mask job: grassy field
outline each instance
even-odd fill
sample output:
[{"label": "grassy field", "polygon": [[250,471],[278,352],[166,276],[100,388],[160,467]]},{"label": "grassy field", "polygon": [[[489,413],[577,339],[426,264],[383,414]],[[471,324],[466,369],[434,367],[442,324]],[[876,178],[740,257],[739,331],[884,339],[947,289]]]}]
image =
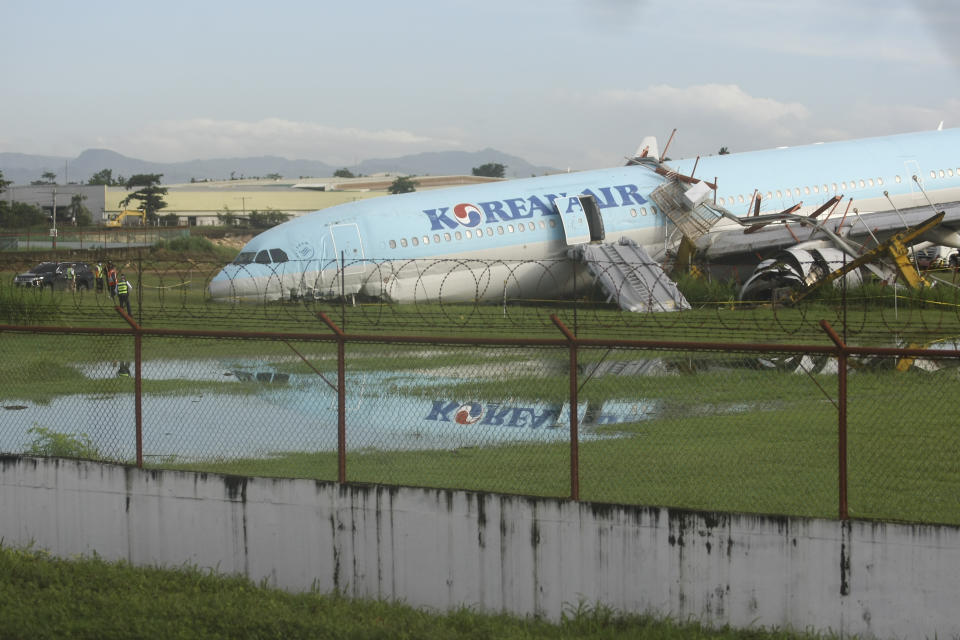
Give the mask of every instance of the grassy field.
[{"label": "grassy field", "polygon": [[738,631],[729,628],[709,629],[695,623],[682,624],[649,616],[623,615],[602,607],[572,605],[560,624],[503,615],[485,615],[467,608],[448,613],[425,612],[402,604],[357,600],[314,593],[292,594],[252,583],[242,577],[226,577],[188,567],[176,570],[132,567],[124,563],[109,563],[95,557],[64,561],[41,552],[0,547],[0,636],[6,638],[68,638],[161,638],[222,639],[265,638],[359,638],[528,639],[537,638],[728,639],[779,640],[828,637],[813,634],[761,629]]},{"label": "grassy field", "polygon": [[[581,499],[704,509],[835,517],[838,509],[836,377],[826,363],[748,354],[624,349],[581,349]],[[322,309],[351,332],[473,336],[561,337],[548,315],[556,312],[581,335],[666,340],[831,344],[816,322],[825,317],[851,341],[891,346],[960,335],[960,324],[948,300],[900,300],[895,307],[864,295],[856,306],[838,307],[830,296],[800,308],[740,307],[727,302],[708,304],[684,314],[629,314],[587,301],[540,306],[274,304],[257,306],[210,304],[199,285],[216,267],[183,260],[142,267],[142,306],[133,310],[144,326],[331,334],[314,314]],[[960,439],[949,416],[960,388],[956,369],[895,371],[892,359],[854,362],[849,384],[850,514],[856,517],[959,524]],[[393,385],[388,377],[380,390],[419,403],[455,399],[499,407],[529,407],[527,417],[562,411],[569,389],[565,350],[444,346],[438,337],[436,345],[402,345],[390,342],[348,346],[348,373],[353,379],[384,372],[449,378],[441,383]],[[385,436],[350,442],[347,477],[350,481],[467,489],[549,496],[569,496],[569,445],[554,426],[545,440],[503,441],[492,417],[472,426],[476,438],[465,445],[400,450]],[[133,360],[133,341],[129,337],[4,334],[4,359],[0,361],[0,401],[44,405],[70,393],[92,398],[130,398],[130,378],[92,379],[77,365]],[[331,342],[146,338],[142,351],[147,361],[265,362],[273,372],[316,377],[316,394],[329,402],[331,390],[319,379],[336,380],[335,346]],[[0,311],[15,323],[126,327],[105,294],[21,291],[0,287]],[[270,453],[253,457],[228,455],[184,462],[175,455],[147,459],[153,465],[254,475],[336,479],[336,454],[278,444]],[[217,380],[195,380],[173,366],[163,375],[143,380],[147,396],[257,396],[277,388],[248,381],[226,385]],[[609,418],[626,403],[641,407],[637,419]],[[379,424],[424,419],[420,416],[382,415]],[[65,424],[36,426],[71,435],[81,432]],[[243,436],[222,425],[223,441]],[[636,364],[651,364],[654,374],[633,372]],[[348,432],[361,427],[347,410]],[[601,365],[621,373],[601,376]],[[520,420],[518,412],[501,421]]]}]

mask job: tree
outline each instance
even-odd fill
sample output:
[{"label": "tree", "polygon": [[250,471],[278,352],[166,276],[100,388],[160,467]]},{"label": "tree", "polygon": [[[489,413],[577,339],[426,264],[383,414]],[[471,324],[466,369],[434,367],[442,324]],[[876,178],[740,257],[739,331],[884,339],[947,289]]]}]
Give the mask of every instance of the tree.
[{"label": "tree", "polygon": [[281,174],[277,173],[268,173],[265,177],[266,179],[275,180],[279,180],[283,177]]},{"label": "tree", "polygon": [[88,181],[88,185],[118,186],[119,182],[113,178],[111,169],[104,169],[94,174]]},{"label": "tree", "polygon": [[722,146],[719,151],[719,155],[726,155],[730,153],[730,152],[726,146]]},{"label": "tree", "polygon": [[0,194],[2,194],[6,189],[8,187],[12,184],[12,181],[8,181],[3,178],[2,170],[0,172]]},{"label": "tree", "polygon": [[478,176],[498,178],[503,178],[506,167],[506,165],[499,163],[487,163],[477,167],[472,168],[472,176]]},{"label": "tree", "polygon": [[56,173],[47,171],[42,174],[42,175],[40,180],[32,181],[30,185],[56,185]]},{"label": "tree", "polygon": [[263,229],[272,227],[282,223],[289,219],[290,215],[280,212],[268,210],[263,212],[252,210],[248,216],[248,222],[251,227],[258,229]]},{"label": "tree", "polygon": [[351,171],[346,168],[342,168],[334,171],[333,177],[344,178],[354,178],[355,176]]},{"label": "tree", "polygon": [[225,208],[222,213],[217,214],[218,221],[221,225],[228,226],[235,226],[238,220],[238,216],[230,211],[229,208]]},{"label": "tree", "polygon": [[139,201],[139,209],[145,211],[148,222],[153,222],[159,210],[168,206],[163,197],[168,192],[166,188],[158,186],[163,174],[137,174],[130,177],[124,185],[127,190],[138,187],[138,190],[130,194],[120,202],[125,208],[133,200]]},{"label": "tree", "polygon": [[92,226],[93,222],[92,213],[82,204],[87,196],[76,194],[72,196],[68,211],[76,226]]},{"label": "tree", "polygon": [[9,206],[6,201],[0,201],[0,227],[11,228],[22,228],[41,225],[45,225],[47,221],[47,215],[38,207],[20,202],[14,202]]},{"label": "tree", "polygon": [[388,189],[389,194],[398,194],[412,192],[416,191],[416,187],[420,184],[413,180],[413,176],[398,176],[393,182]]}]

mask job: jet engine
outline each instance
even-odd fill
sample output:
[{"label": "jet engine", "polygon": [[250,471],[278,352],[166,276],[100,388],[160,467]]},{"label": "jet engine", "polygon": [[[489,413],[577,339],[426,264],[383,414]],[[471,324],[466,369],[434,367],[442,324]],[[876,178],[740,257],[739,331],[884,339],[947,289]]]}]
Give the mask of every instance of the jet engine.
[{"label": "jet engine", "polygon": [[[811,286],[842,267],[852,259],[842,251],[833,247],[803,248],[798,246],[781,251],[773,258],[760,262],[742,287],[739,296],[740,301],[767,301],[787,297],[790,291]],[[833,281],[834,287],[840,287],[844,281],[848,287],[856,287],[863,284],[863,275],[858,268]]]}]

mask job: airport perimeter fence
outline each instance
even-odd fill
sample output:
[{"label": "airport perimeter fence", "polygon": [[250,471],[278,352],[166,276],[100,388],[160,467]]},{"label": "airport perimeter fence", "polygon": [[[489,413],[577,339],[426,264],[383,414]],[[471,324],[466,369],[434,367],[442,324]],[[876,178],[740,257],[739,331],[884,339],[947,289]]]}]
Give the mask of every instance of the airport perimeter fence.
[{"label": "airport perimeter fence", "polygon": [[368,335],[346,332],[324,315],[325,331],[312,334],[142,328],[127,315],[128,326],[102,329],[0,325],[0,453],[87,458],[153,468],[196,470],[251,476],[302,477],[331,481],[431,487],[704,510],[960,524],[960,424],[955,406],[960,393],[960,350],[850,347],[824,322],[829,345],[802,345],[585,339],[576,336],[554,315],[555,338]]},{"label": "airport perimeter fence", "polygon": [[[422,261],[347,261],[331,279],[342,284],[342,275],[369,269],[391,283],[398,274],[417,272],[425,279],[450,268],[476,272],[477,296],[495,290],[492,299],[466,301],[439,296],[396,303],[387,298],[339,294],[336,286],[329,297],[320,298],[308,296],[256,302],[212,298],[208,287],[224,266],[223,261],[207,258],[170,258],[136,250],[128,252],[68,252],[68,256],[47,255],[41,259],[82,260],[91,265],[111,260],[132,284],[131,313],[140,325],[236,330],[325,331],[316,314],[324,311],[349,332],[419,333],[425,327],[446,333],[478,335],[540,335],[554,331],[548,315],[554,312],[579,336],[639,336],[662,339],[712,340],[721,334],[725,340],[749,342],[782,341],[809,343],[825,340],[817,322],[826,317],[849,344],[910,344],[935,334],[938,338],[960,334],[960,273],[949,268],[928,275],[939,278],[937,287],[916,290],[876,284],[854,291],[828,289],[797,304],[737,299],[738,288],[732,282],[690,277],[683,282],[683,290],[693,308],[681,313],[639,312],[620,309],[617,298],[589,282],[577,292],[555,290],[551,296],[548,285],[571,281],[570,261],[438,260],[425,265]],[[14,277],[36,266],[41,256],[0,257],[0,323],[123,326],[114,309],[117,300],[104,289],[81,281],[73,292],[61,277],[47,287],[15,286]],[[305,262],[292,260],[273,267],[272,283],[288,272],[305,268]],[[501,282],[489,274],[504,270],[511,275]],[[520,280],[521,271],[528,288],[503,286]]]},{"label": "airport perimeter fence", "polygon": [[8,231],[0,233],[0,251],[55,251],[59,250],[86,251],[130,249],[152,246],[159,242],[190,236],[189,227],[121,227],[117,228],[99,227],[92,229],[80,229],[66,226],[57,229],[54,236],[52,230],[39,231],[32,229],[12,232]]}]

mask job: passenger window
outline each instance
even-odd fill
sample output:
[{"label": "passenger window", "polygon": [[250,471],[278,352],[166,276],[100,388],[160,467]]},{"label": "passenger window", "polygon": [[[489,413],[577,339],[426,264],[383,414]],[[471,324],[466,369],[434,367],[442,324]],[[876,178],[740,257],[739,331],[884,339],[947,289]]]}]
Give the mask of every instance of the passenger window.
[{"label": "passenger window", "polygon": [[743,195],[742,194],[737,196],[739,204],[740,202],[741,204],[745,202],[745,199]]},{"label": "passenger window", "polygon": [[472,237],[472,232],[469,230],[464,231],[466,239],[471,239]]},{"label": "passenger window", "polygon": [[554,219],[550,219],[549,224],[550,227],[553,228],[556,226],[556,222]]},{"label": "passenger window", "polygon": [[462,235],[460,231],[456,231],[454,235],[455,239],[459,241],[460,240],[462,239]]},{"label": "passenger window", "polygon": [[799,188],[795,188],[794,191],[796,197],[799,197],[800,195],[800,190]]},{"label": "passenger window", "polygon": [[546,225],[544,221],[542,219],[539,223],[541,229],[545,229],[546,227]]},{"label": "passenger window", "polygon": [[417,246],[419,245],[419,241],[418,237],[415,236],[411,238],[411,243],[413,246]]},{"label": "passenger window", "polygon": [[395,240],[391,239],[389,242],[389,245],[391,249],[395,249],[397,246],[397,244]]},{"label": "passenger window", "polygon": [[536,225],[534,222],[530,222],[529,224],[528,222],[528,228],[530,231],[534,231],[536,229]]},{"label": "passenger window", "polygon": [[424,245],[428,245],[430,242],[430,240],[428,236],[423,236],[422,240]]},{"label": "passenger window", "polygon": [[874,186],[874,181],[871,177],[871,179],[868,179],[868,184],[871,188],[872,187]]},{"label": "passenger window", "polygon": [[859,182],[860,189],[861,188],[865,188],[865,182],[862,178]]},{"label": "passenger window", "polygon": [[779,190],[776,191],[776,196],[778,199],[782,199],[782,192]]},{"label": "passenger window", "polygon": [[[721,206],[725,206],[725,199],[722,197],[721,196],[718,200],[718,202]],[[635,217],[635,214],[632,210],[632,212],[634,215]]]},{"label": "passenger window", "polygon": [[765,198],[767,199],[771,199],[772,197],[772,192],[767,192]]},{"label": "passenger window", "polygon": [[805,195],[809,195],[811,192],[810,187],[806,186],[808,187],[804,187],[804,193]]},{"label": "passenger window", "polygon": [[497,232],[499,235],[503,235],[504,233],[504,229],[502,225],[497,227]]},{"label": "passenger window", "polygon": [[877,181],[878,185],[882,186],[884,183],[882,178],[877,178]]},{"label": "passenger window", "polygon": [[510,233],[514,233],[515,230],[512,224],[507,226],[507,231]]},{"label": "passenger window", "polygon": [[287,255],[282,249],[277,248],[269,250],[271,258],[274,263],[284,263],[289,260]]},{"label": "passenger window", "polygon": [[[435,234],[433,238],[433,239],[435,243],[439,243],[441,241],[440,238],[439,234]],[[445,234],[447,235],[447,239],[449,240],[449,234]]]},{"label": "passenger window", "polygon": [[487,236],[493,236],[494,234],[493,229],[492,227],[488,227],[487,226],[486,231]]},{"label": "passenger window", "polygon": [[402,237],[400,241],[401,247],[407,247],[408,243],[407,239]]},{"label": "passenger window", "polygon": [[896,177],[895,175],[895,182],[897,183],[901,183],[901,178],[898,174]]},{"label": "passenger window", "polygon": [[936,172],[931,170],[930,173],[930,177],[933,179],[937,178],[936,177]]},{"label": "passenger window", "polygon": [[939,176],[940,178],[944,178],[945,177],[945,173],[944,170],[940,170],[939,172]]},{"label": "passenger window", "polygon": [[950,177],[954,176],[953,175],[953,171],[952,169],[948,169],[947,171],[947,175]]},{"label": "passenger window", "polygon": [[258,253],[256,257],[255,262],[259,264],[270,264],[271,260],[269,254],[267,250],[263,250]]}]

